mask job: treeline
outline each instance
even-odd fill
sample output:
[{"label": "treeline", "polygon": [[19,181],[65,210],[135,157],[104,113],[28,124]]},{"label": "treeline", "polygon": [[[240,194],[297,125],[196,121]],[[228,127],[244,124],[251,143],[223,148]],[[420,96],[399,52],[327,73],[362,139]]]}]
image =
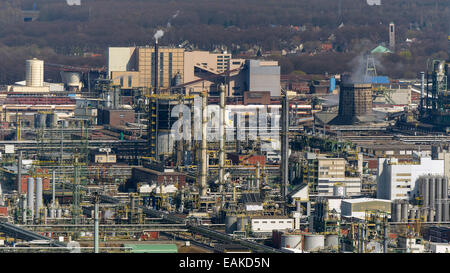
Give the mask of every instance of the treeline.
[{"label": "treeline", "polygon": [[[449,23],[449,2],[445,0],[398,0],[382,1],[382,6],[368,6],[365,0],[342,0],[340,6],[338,0],[156,0],[81,0],[81,6],[68,6],[64,0],[1,0],[0,5],[0,56],[7,56],[0,67],[0,83],[9,83],[22,77],[25,70],[21,68],[25,58],[33,57],[35,47],[44,53],[40,56],[45,59],[68,60],[82,64],[105,65],[104,58],[87,58],[81,56],[86,52],[105,54],[107,46],[127,46],[152,44],[155,31],[160,28],[166,31],[160,43],[177,45],[186,40],[200,49],[212,50],[218,46],[235,53],[243,52],[256,46],[265,51],[287,50],[303,45],[302,55],[277,57],[283,65],[283,72],[288,73],[298,70],[308,73],[340,72],[349,69],[348,61],[362,52],[388,41],[388,25],[392,20],[396,25],[398,52],[382,60],[384,72],[397,77],[412,75],[423,69],[426,58],[439,56],[446,57],[447,46],[446,41]],[[21,10],[32,10],[35,4],[40,13],[38,21],[24,22]],[[333,44],[333,52],[326,53],[316,52],[320,45],[328,42]],[[404,42],[408,39],[417,39],[411,43]],[[12,65],[18,68],[11,70]]]}]

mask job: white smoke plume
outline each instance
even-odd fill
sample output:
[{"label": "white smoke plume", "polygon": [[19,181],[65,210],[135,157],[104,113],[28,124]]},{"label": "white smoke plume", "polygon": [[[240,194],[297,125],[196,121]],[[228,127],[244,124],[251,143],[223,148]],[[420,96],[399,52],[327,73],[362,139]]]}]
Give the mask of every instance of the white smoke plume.
[{"label": "white smoke plume", "polygon": [[159,39],[163,37],[164,33],[164,31],[160,29],[154,34],[154,37],[156,41],[157,43]]},{"label": "white smoke plume", "polygon": [[167,28],[170,28],[171,26],[171,20],[172,19],[174,19],[179,15],[180,11],[178,9],[176,12],[171,18],[170,20],[169,18],[169,20],[167,24]]},{"label": "white smoke plume", "polygon": [[[353,69],[352,70],[351,76],[349,80],[353,83],[366,83],[371,82],[371,76],[374,76],[372,75],[366,75],[367,63],[367,55],[363,53],[361,53],[353,59],[350,63]],[[382,69],[382,65],[376,54],[371,56],[373,59],[373,63],[369,62],[370,67],[374,65],[378,75],[379,70]]]}]

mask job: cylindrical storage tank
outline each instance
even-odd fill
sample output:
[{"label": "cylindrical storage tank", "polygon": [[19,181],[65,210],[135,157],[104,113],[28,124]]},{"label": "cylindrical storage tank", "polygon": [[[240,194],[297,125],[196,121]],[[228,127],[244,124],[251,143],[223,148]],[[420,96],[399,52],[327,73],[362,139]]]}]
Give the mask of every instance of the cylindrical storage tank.
[{"label": "cylindrical storage tank", "polygon": [[394,202],[396,206],[396,222],[401,222],[403,221],[402,214],[402,205],[400,201],[396,201]]},{"label": "cylindrical storage tank", "polygon": [[448,200],[444,200],[442,204],[442,221],[444,222],[448,222],[449,220],[449,204]]},{"label": "cylindrical storage tank", "polygon": [[435,222],[442,222],[442,206],[440,202],[438,202],[437,204],[436,202],[435,209],[436,213],[435,214]]},{"label": "cylindrical storage tank", "polygon": [[442,199],[448,199],[448,178],[446,177],[444,177],[442,181]]},{"label": "cylindrical storage tank", "polygon": [[65,83],[70,87],[78,87],[80,84],[81,80],[81,76],[79,72],[67,71],[65,72],[64,73],[65,79]]},{"label": "cylindrical storage tank", "polygon": [[308,251],[309,252],[318,250],[324,248],[325,242],[325,240],[324,235],[312,234],[305,234],[304,237],[304,251]]},{"label": "cylindrical storage tank", "polygon": [[300,234],[282,234],[281,237],[281,248],[291,248],[300,249],[302,244],[302,235]]},{"label": "cylindrical storage tank", "polygon": [[430,207],[433,207],[435,202],[435,178],[433,177],[429,179],[429,203]]},{"label": "cylindrical storage tank", "polygon": [[339,238],[337,234],[327,234],[325,238],[325,246],[328,247],[333,248],[337,248],[339,243]]},{"label": "cylindrical storage tank", "polygon": [[401,216],[402,222],[407,222],[408,220],[408,209],[409,205],[407,201],[405,201],[401,203]]},{"label": "cylindrical storage tank", "polygon": [[44,78],[44,62],[45,61],[34,58],[34,59],[26,61],[26,85],[28,86],[37,87],[41,87],[43,86]]},{"label": "cylindrical storage tank", "polygon": [[57,209],[57,218],[62,218],[62,209]]},{"label": "cylindrical storage tank", "polygon": [[428,178],[424,178],[423,181],[423,205],[426,206],[430,206],[429,189],[429,180]]},{"label": "cylindrical storage tank", "polygon": [[442,199],[442,179],[441,177],[437,177],[435,180],[436,185],[435,189],[436,187],[436,194],[435,199],[438,200]]},{"label": "cylindrical storage tank", "polygon": [[35,207],[37,212],[43,207],[43,186],[42,179],[43,178],[39,177],[37,178],[36,179],[36,197],[35,199],[36,203]]},{"label": "cylindrical storage tank", "polygon": [[34,179],[31,177],[30,176],[27,180],[27,209],[30,210],[32,215],[34,215]]},{"label": "cylindrical storage tank", "polygon": [[54,209],[49,209],[50,218],[54,219],[55,217],[56,219],[56,210]]}]

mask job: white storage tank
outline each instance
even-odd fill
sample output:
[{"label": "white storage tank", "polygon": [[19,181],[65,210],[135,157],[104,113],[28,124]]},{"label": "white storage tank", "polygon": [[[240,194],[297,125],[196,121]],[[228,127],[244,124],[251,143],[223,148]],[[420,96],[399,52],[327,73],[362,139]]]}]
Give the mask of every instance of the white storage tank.
[{"label": "white storage tank", "polygon": [[300,234],[282,234],[281,237],[281,248],[290,248],[301,249],[302,243],[302,235]]},{"label": "white storage tank", "polygon": [[325,242],[325,240],[324,235],[314,234],[305,234],[304,237],[304,251],[316,251],[324,248]]},{"label": "white storage tank", "polygon": [[44,82],[44,62],[45,61],[34,58],[34,59],[26,61],[26,84],[27,86],[38,87],[42,87]]}]

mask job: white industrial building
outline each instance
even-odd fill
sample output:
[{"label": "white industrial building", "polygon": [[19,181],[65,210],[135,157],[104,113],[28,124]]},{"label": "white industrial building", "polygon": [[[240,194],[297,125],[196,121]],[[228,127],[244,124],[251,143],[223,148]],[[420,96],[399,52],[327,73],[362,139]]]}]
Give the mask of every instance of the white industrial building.
[{"label": "white industrial building", "polygon": [[450,244],[448,243],[440,243],[430,242],[429,244],[429,248],[432,253],[450,253]]},{"label": "white industrial building", "polygon": [[341,215],[345,217],[350,217],[354,218],[365,219],[366,211],[372,211],[376,210],[385,212],[390,213],[391,209],[391,201],[386,200],[382,199],[366,198],[357,198],[355,199],[346,199],[342,200],[341,205]]},{"label": "white industrial building", "polygon": [[256,217],[251,219],[251,231],[256,233],[261,232],[271,232],[274,230],[280,230],[293,229],[294,227],[294,221],[293,219],[288,217],[283,217],[269,216],[267,217]]},{"label": "white industrial building", "polygon": [[444,175],[444,160],[434,160],[430,157],[422,156],[418,154],[414,154],[415,158],[414,162],[401,162],[395,158],[378,158],[377,191],[377,198],[381,199],[394,200],[400,199],[407,200],[413,197],[416,192],[417,192],[416,183],[419,177],[423,175]]}]

